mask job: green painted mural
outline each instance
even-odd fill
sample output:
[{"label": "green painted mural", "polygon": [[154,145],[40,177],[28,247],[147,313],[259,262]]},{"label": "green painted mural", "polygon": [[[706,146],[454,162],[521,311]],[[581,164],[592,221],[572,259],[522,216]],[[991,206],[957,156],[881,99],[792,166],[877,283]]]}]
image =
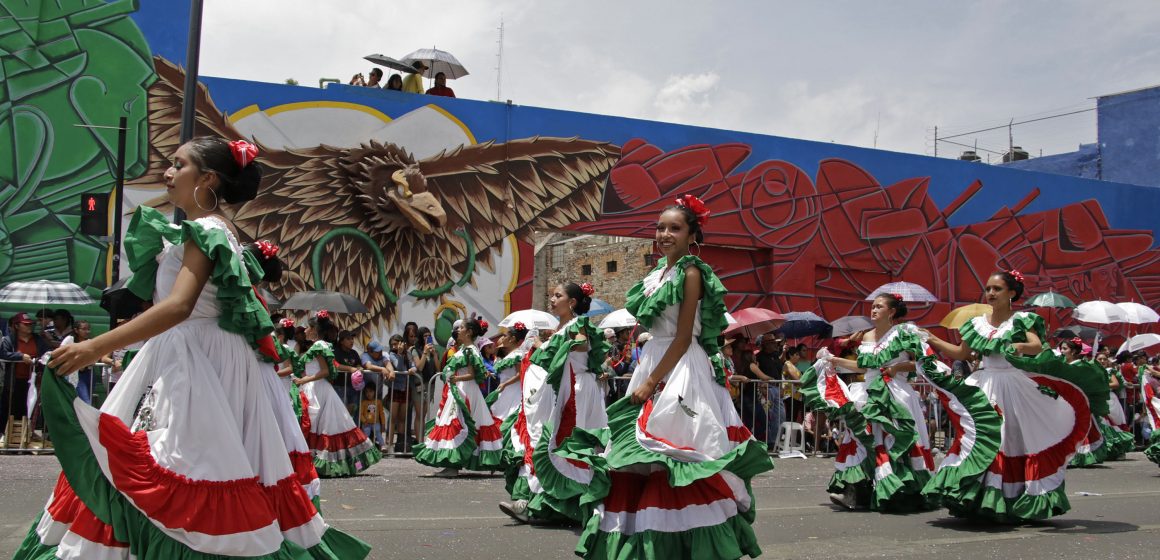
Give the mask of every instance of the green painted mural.
[{"label": "green painted mural", "polygon": [[0,0],[0,144],[0,285],[19,280],[46,279],[76,282],[95,296],[106,284],[108,244],[97,238],[79,234],[80,194],[112,191],[117,144],[117,122],[122,115],[129,119],[125,174],[131,177],[144,173],[148,162],[147,89],[156,81],[150,48],[141,30],[129,16],[138,9],[137,1],[52,0]]}]

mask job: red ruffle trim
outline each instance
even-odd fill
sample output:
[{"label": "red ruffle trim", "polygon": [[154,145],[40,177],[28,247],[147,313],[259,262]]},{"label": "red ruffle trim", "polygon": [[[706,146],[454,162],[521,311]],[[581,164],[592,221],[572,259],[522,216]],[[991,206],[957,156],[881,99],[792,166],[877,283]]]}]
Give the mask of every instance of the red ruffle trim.
[{"label": "red ruffle trim", "polygon": [[844,464],[849,458],[857,455],[860,447],[860,443],[856,438],[852,438],[840,444],[834,461],[839,464]]},{"label": "red ruffle trim", "polygon": [[576,420],[577,412],[576,408],[575,381],[575,373],[570,363],[567,370],[567,375],[560,382],[561,393],[566,386],[568,390],[567,398],[563,403],[561,414],[556,430],[553,436],[555,440],[555,448],[560,447],[563,443],[572,433],[576,425]]},{"label": "red ruffle trim", "polygon": [[988,470],[992,473],[1001,475],[1004,483],[1016,483],[1036,480],[1053,475],[1064,468],[1074,453],[1079,442],[1083,440],[1091,424],[1090,409],[1085,395],[1073,384],[1050,377],[1034,375],[1030,378],[1040,385],[1051,389],[1072,406],[1076,413],[1075,423],[1069,435],[1050,447],[1039,452],[1021,456],[1006,456],[1001,450]]},{"label": "red ruffle trim", "polygon": [[122,548],[127,548],[129,544],[116,540],[112,527],[100,521],[83,503],[72,489],[63,473],[61,473],[53,492],[53,498],[46,510],[48,514],[55,522],[69,526],[69,531],[87,540],[107,547]]},{"label": "red ruffle trim", "polygon": [[837,407],[843,406],[849,402],[849,400],[844,393],[836,376],[828,375],[824,377],[824,391],[825,399],[833,403]]},{"label": "red ruffle trim", "polygon": [[339,452],[349,450],[357,446],[367,440],[366,435],[358,428],[357,427],[339,434],[321,434],[309,433],[305,434],[308,447],[312,450],[332,452]]},{"label": "red ruffle trim", "polygon": [[671,510],[678,510],[686,507],[710,504],[724,499],[735,500],[734,492],[719,473],[676,489],[669,484],[667,471],[661,470],[645,475],[619,471],[610,472],[611,488],[603,503],[606,512],[613,513],[627,512],[633,513],[652,508]]},{"label": "red ruffle trim", "polygon": [[727,426],[727,436],[730,442],[740,443],[749,440],[752,436],[751,431],[743,425],[738,425],[736,426]]},{"label": "red ruffle trim", "polygon": [[433,426],[425,438],[433,441],[453,441],[464,429],[463,425],[459,418],[455,416],[449,424]]},{"label": "red ruffle trim", "polygon": [[[277,518],[267,493],[259,483],[257,477],[225,481],[207,481],[193,480],[158,465],[150,452],[149,442],[145,432],[131,432],[119,418],[101,413],[98,427],[100,444],[108,450],[108,467],[114,487],[130,499],[141,512],[164,527],[214,535],[226,535],[258,530],[273,524]],[[294,485],[308,503],[300,486]]]},{"label": "red ruffle trim", "polygon": [[946,452],[946,456],[957,456],[961,454],[962,450],[962,439],[965,432],[965,428],[961,416],[954,411],[950,405],[950,399],[941,391],[936,391],[936,393],[944,411],[945,411],[951,424],[954,428],[955,435],[951,444]]},{"label": "red ruffle trim", "polygon": [[478,427],[476,438],[476,442],[497,442],[502,440],[502,433],[500,429],[499,423],[493,421],[493,424]]},{"label": "red ruffle trim", "polygon": [[292,452],[288,454],[296,477],[299,484],[304,485],[308,485],[319,478],[313,462],[313,455],[309,452]]},{"label": "red ruffle trim", "polygon": [[299,398],[302,412],[300,420],[300,426],[303,434],[308,436],[311,432],[312,423],[311,422],[309,412],[309,399],[305,392],[300,389],[299,392]]},{"label": "red ruffle trim", "polygon": [[286,531],[308,524],[317,512],[313,503],[303,488],[296,475],[292,475],[281,480],[274,486],[262,487],[273,506],[279,521],[280,530]]}]

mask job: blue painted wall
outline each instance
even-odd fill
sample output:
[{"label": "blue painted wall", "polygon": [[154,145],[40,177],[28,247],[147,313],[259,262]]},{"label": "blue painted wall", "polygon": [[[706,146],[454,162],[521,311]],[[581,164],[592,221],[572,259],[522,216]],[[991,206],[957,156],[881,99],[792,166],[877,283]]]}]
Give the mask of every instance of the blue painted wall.
[{"label": "blue painted wall", "polygon": [[1141,185],[1160,186],[1160,86],[1139,91],[1102,97],[1098,101],[1098,135],[1102,156],[1102,178],[1106,180]]}]

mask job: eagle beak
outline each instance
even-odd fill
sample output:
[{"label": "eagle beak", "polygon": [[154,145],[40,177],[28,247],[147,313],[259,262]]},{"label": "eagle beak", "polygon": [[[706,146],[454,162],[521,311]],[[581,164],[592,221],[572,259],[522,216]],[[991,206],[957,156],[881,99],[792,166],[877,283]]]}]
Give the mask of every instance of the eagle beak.
[{"label": "eagle beak", "polygon": [[422,234],[431,234],[437,229],[441,229],[446,225],[447,217],[444,209],[438,199],[429,192],[412,193],[410,197],[404,198],[398,193],[391,191],[386,194],[395,204],[399,212],[403,214],[411,225]]}]

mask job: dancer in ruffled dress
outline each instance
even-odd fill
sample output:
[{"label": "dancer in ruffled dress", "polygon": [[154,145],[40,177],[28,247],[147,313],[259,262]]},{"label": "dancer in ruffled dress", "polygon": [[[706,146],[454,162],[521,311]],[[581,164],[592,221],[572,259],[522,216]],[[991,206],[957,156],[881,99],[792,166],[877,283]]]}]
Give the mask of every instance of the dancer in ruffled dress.
[{"label": "dancer in ruffled dress", "polygon": [[260,179],[255,147],[243,141],[227,142],[219,138],[197,138],[179,147],[165,178],[170,202],[190,218],[178,226],[154,209],[139,207],[130,223],[125,245],[133,275],[127,286],[137,296],[157,303],[126,324],[99,337],[56,350],[49,365],[59,374],[68,374],[117,348],[147,339],[99,411],[78,401],[72,388],[54,375],[43,380],[44,414],[63,470],[44,513],[16,554],[17,559],[71,559],[324,558],[364,558],[370,550],[365,544],[327,527],[297,479],[268,394],[273,372],[256,356],[257,343],[274,330],[267,313],[255,295],[240,243],[219,205],[241,203],[255,197]]},{"label": "dancer in ruffled dress", "polygon": [[580,285],[571,282],[555,286],[549,296],[550,312],[559,319],[560,325],[553,335],[534,352],[522,378],[522,403],[508,438],[507,489],[513,501],[499,503],[500,509],[518,521],[526,523],[578,523],[585,517],[580,498],[587,493],[594,474],[591,464],[566,457],[558,452],[576,430],[604,430],[607,426],[607,415],[598,377],[602,371],[608,347],[602,332],[584,315],[590,309],[594,288],[587,283]]},{"label": "dancer in ruffled dress", "polygon": [[[594,448],[570,448],[572,457],[591,460],[598,473],[582,503],[592,503],[576,553],[588,559],[659,558],[733,559],[762,553],[752,527],[757,510],[750,484],[752,477],[774,468],[766,447],[744,427],[725,386],[726,375],[719,356],[719,337],[726,326],[725,288],[709,266],[690,252],[690,245],[701,242],[709,212],[698,198],[686,194],[659,215],[656,232],[657,247],[663,256],[654,270],[629,291],[626,307],[654,337],[645,346],[628,387],[628,396],[609,407],[609,429],[602,433],[582,432],[577,444],[586,439]],[[596,455],[602,444],[608,448]]]},{"label": "dancer in ruffled dress", "polygon": [[[957,346],[932,335],[929,343],[948,358],[966,360],[973,350],[981,356],[981,366],[966,379],[966,384],[981,389],[1000,417],[999,449],[982,474],[934,482],[928,486],[929,494],[938,498],[954,515],[985,518],[1011,524],[1061,515],[1071,508],[1064,487],[1067,465],[1090,426],[1092,413],[1105,414],[1108,385],[1090,374],[1090,370],[1071,366],[1042,345],[1046,337],[1043,319],[1034,313],[1013,311],[1011,304],[1023,295],[1023,276],[1016,271],[996,272],[987,279],[984,290],[985,301],[992,306],[992,313],[971,319],[960,328],[963,342]],[[981,427],[987,423],[980,419],[971,419]]]},{"label": "dancer in ruffled dress", "polygon": [[1116,460],[1123,459],[1127,453],[1133,450],[1135,446],[1134,439],[1123,408],[1120,401],[1125,383],[1118,369],[1113,366],[1108,355],[1101,353],[1097,356],[1096,361],[1104,372],[1109,386],[1108,414],[1098,419],[1099,426],[1104,436],[1108,460]]},{"label": "dancer in ruffled dress", "polygon": [[305,396],[306,409],[303,415],[304,434],[312,454],[315,467],[320,477],[329,478],[354,476],[381,460],[381,452],[355,423],[332,383],[340,378],[336,365],[332,345],[324,340],[324,333],[333,333],[337,330],[326,311],[320,311],[309,319],[306,329],[306,338],[312,344],[297,358],[304,376],[292,379]]},{"label": "dancer in ruffled dress", "polygon": [[518,411],[522,398],[521,373],[525,362],[533,349],[531,340],[527,338],[529,331],[523,322],[517,322],[500,335],[499,346],[505,350],[506,354],[494,364],[494,370],[499,380],[499,386],[487,398],[493,416],[508,424],[506,420]]},{"label": "dancer in ruffled dress", "polygon": [[[828,417],[845,419],[847,433],[843,435],[844,446],[835,462],[836,471],[830,482],[831,502],[849,509],[866,508],[886,512],[907,512],[934,508],[921,493],[935,469],[922,399],[909,382],[920,373],[915,360],[925,358],[922,336],[912,323],[894,324],[906,315],[907,307],[899,294],[878,295],[871,303],[870,315],[874,328],[858,335],[857,359],[853,360],[825,355],[803,376],[803,393],[814,408],[825,408]],[[844,389],[846,401],[854,406],[829,406],[824,396],[829,390],[818,382],[818,370],[826,370],[826,360],[830,365],[865,375],[864,382],[851,384]],[[835,375],[836,389],[844,387]]]},{"label": "dancer in ruffled dress", "polygon": [[459,351],[452,356],[445,366],[442,374],[444,382],[441,399],[436,417],[427,424],[425,439],[413,448],[415,461],[425,465],[444,468],[434,476],[451,478],[457,476],[460,469],[483,471],[494,471],[500,468],[504,455],[499,420],[492,415],[480,388],[488,373],[475,344],[476,339],[484,334],[485,330],[478,319],[472,318],[464,321],[455,330]]},{"label": "dancer in ruffled dress", "polygon": [[[1092,414],[1091,423],[1087,433],[1077,446],[1076,453],[1069,462],[1069,466],[1075,468],[1083,468],[1102,464],[1107,457],[1108,451],[1103,431],[1100,426],[1099,416]],[[1104,372],[1095,364],[1089,361],[1091,348],[1077,337],[1072,339],[1063,341],[1060,345],[1060,357],[1069,364],[1078,368],[1087,367],[1098,374],[1101,379],[1105,378]]]}]

